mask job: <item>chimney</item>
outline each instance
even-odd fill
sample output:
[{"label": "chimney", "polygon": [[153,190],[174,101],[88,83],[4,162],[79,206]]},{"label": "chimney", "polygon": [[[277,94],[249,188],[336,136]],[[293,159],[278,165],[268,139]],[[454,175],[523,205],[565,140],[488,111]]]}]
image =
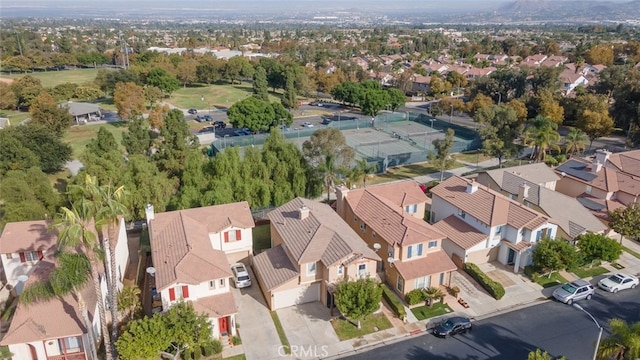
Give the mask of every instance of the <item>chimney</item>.
[{"label": "chimney", "polygon": [[595,174],[602,170],[603,165],[601,162],[596,159],[593,163],[592,166],[591,170],[593,171],[591,172]]},{"label": "chimney", "polygon": [[147,223],[147,227],[152,219],[153,221],[155,217],[154,206],[150,204],[147,204],[145,207],[145,212]]},{"label": "chimney", "polygon": [[597,149],[595,155],[596,153],[595,161],[599,162],[602,166],[606,165],[606,163],[609,158],[611,154],[612,153],[604,149]]},{"label": "chimney", "polygon": [[526,183],[522,183],[519,187],[518,191],[518,195],[517,200],[519,203],[524,204],[524,200],[529,196],[530,185],[529,187]]},{"label": "chimney", "polygon": [[305,219],[309,216],[310,210],[306,205],[304,205],[298,209],[298,217],[300,220],[304,220]]},{"label": "chimney", "polygon": [[467,183],[467,185],[466,192],[471,194],[475,192],[478,188],[478,183],[474,180],[473,180],[469,183]]},{"label": "chimney", "polygon": [[345,213],[346,209],[345,200],[349,191],[349,190],[346,186],[342,185],[338,186],[337,185],[335,189],[336,193],[336,211],[340,217],[345,218]]}]

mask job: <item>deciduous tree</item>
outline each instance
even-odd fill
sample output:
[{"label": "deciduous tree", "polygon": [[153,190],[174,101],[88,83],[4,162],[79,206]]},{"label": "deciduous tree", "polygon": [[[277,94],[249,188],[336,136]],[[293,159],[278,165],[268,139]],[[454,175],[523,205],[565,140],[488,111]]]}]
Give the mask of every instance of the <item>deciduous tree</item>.
[{"label": "deciduous tree", "polygon": [[483,142],[483,150],[485,154],[498,158],[500,166],[506,157],[510,157],[516,154],[518,150],[518,146],[514,141],[522,134],[524,126],[522,121],[518,120],[515,110],[505,105],[495,106],[481,108],[476,113],[474,117],[475,121],[481,124],[479,131]]},{"label": "deciduous tree", "polygon": [[587,51],[585,59],[587,63],[594,65],[600,64],[609,66],[613,64],[614,58],[614,51],[612,46],[606,44],[594,46]]},{"label": "deciduous tree", "polygon": [[404,93],[398,89],[394,88],[391,88],[387,90],[388,95],[389,103],[391,110],[395,112],[399,108],[405,105],[406,99],[406,97]]},{"label": "deciduous tree", "polygon": [[42,91],[31,105],[29,110],[33,124],[38,124],[45,127],[60,137],[64,134],[65,130],[71,127],[72,119],[67,106],[59,107],[53,97],[47,91]]},{"label": "deciduous tree", "polygon": [[43,89],[42,85],[40,80],[30,75],[25,75],[18,78],[12,82],[10,86],[15,95],[17,102],[17,106],[20,108],[28,108],[37,97]]},{"label": "deciduous tree", "polygon": [[[71,160],[72,152],[71,147],[67,144],[63,142],[59,136],[46,127],[36,124],[27,124],[29,125],[11,127],[0,131],[0,133],[4,133],[15,139],[21,144],[32,152],[39,159],[39,165],[43,172],[48,173],[54,173],[59,171],[67,161]],[[26,160],[31,159],[31,156],[22,152],[18,153],[11,151],[9,160],[12,162],[19,159]],[[0,154],[0,159],[4,158],[4,154]],[[29,167],[33,164],[28,163]]]},{"label": "deciduous tree", "polygon": [[338,283],[334,294],[336,306],[342,314],[349,318],[356,320],[358,328],[360,328],[360,320],[365,318],[374,312],[379,309],[381,299],[383,290],[378,282],[371,278],[363,278],[352,281],[344,280]]},{"label": "deciduous tree", "polygon": [[264,101],[268,101],[268,85],[266,71],[262,66],[258,65],[256,68],[253,79],[252,90],[253,88],[253,96],[259,99]]},{"label": "deciduous tree", "polygon": [[428,156],[428,160],[432,163],[436,165],[440,172],[440,181],[443,181],[444,177],[444,171],[450,168],[455,162],[455,157],[450,153],[453,147],[454,133],[453,129],[450,128],[446,131],[444,139],[438,139],[433,142],[435,152],[429,152]]},{"label": "deciduous tree", "polygon": [[577,246],[580,250],[580,253],[586,262],[592,262],[598,260],[613,262],[619,258],[622,253],[622,246],[616,241],[604,235],[591,233],[587,233],[579,236],[577,239]]},{"label": "deciduous tree", "polygon": [[143,88],[131,82],[125,83],[117,83],[114,92],[114,103],[118,111],[118,115],[124,119],[129,119],[134,114],[142,114],[145,109],[145,100]]},{"label": "deciduous tree", "polygon": [[622,243],[622,238],[626,237],[630,239],[636,239],[640,237],[640,205],[637,203],[631,203],[625,208],[619,208],[609,212],[610,221],[609,226],[620,235],[620,243]]},{"label": "deciduous tree", "polygon": [[0,109],[5,110],[11,110],[16,108],[17,102],[17,98],[15,93],[11,89],[10,85],[4,82],[0,82]]},{"label": "deciduous tree", "polygon": [[128,130],[122,134],[122,144],[129,155],[133,155],[137,154],[144,155],[148,155],[151,147],[150,128],[147,119],[140,115],[135,115],[129,123]]},{"label": "deciduous tree", "polygon": [[553,272],[570,268],[576,264],[576,257],[574,248],[564,240],[560,240],[542,239],[535,247],[532,254],[533,263],[535,267],[541,271],[548,272],[549,278]]}]

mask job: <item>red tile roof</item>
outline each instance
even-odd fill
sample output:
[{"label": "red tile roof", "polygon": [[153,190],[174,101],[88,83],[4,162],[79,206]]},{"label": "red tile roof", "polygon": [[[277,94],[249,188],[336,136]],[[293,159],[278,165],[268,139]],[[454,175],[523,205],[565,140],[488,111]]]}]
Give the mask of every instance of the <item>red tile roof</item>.
[{"label": "red tile roof", "polygon": [[513,243],[505,239],[503,239],[500,241],[510,248],[518,252],[525,250],[531,246],[531,243],[524,241],[520,241],[516,244]]},{"label": "red tile roof", "polygon": [[406,261],[397,261],[392,265],[395,266],[400,274],[406,281],[417,278],[456,270],[458,268],[444,251],[440,250],[432,253],[428,253],[427,256],[418,259]]},{"label": "red tile roof", "polygon": [[194,309],[198,313],[203,313],[213,318],[231,315],[238,312],[232,292],[222,293],[222,294],[198,298],[198,300],[194,302],[190,301]]},{"label": "red tile roof", "polygon": [[477,230],[454,215],[451,215],[446,218],[439,221],[434,224],[435,227],[442,232],[453,242],[460,247],[465,250],[469,249],[476,245],[485,241],[488,236]]},{"label": "red tile roof", "polygon": [[50,222],[39,220],[37,221],[27,221],[7,223],[0,237],[0,253],[4,254],[11,253],[15,253],[27,251],[45,251],[55,247],[57,240],[56,230],[50,229]]},{"label": "red tile roof", "polygon": [[149,224],[153,264],[156,269],[156,285],[159,291],[178,282],[195,285],[208,280],[228,277],[232,276],[229,263],[224,252],[213,248],[208,233],[217,233],[232,226],[239,228],[251,228],[255,225],[247,202],[229,204],[155,214],[155,218]]},{"label": "red tile roof", "polygon": [[267,291],[270,291],[279,286],[299,276],[299,273],[296,266],[292,264],[282,245],[280,245],[262,252],[253,258],[253,264],[256,272]]}]

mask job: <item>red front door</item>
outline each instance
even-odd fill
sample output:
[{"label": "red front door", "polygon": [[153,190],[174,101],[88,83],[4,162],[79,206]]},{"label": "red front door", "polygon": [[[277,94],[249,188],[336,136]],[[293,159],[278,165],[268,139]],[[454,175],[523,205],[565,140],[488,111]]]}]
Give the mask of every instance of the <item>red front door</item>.
[{"label": "red front door", "polygon": [[219,323],[220,331],[221,335],[226,335],[228,332],[228,318],[226,317],[222,317],[220,318],[219,319]]}]

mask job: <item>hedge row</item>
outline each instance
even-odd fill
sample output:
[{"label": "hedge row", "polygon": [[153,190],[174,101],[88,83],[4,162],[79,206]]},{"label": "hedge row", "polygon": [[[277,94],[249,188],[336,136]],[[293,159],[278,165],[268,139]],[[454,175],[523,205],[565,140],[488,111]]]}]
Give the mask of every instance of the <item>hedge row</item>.
[{"label": "hedge row", "polygon": [[381,284],[383,291],[383,296],[392,309],[400,319],[404,319],[406,316],[406,312],[404,306],[400,300],[391,289],[388,288],[385,284]]},{"label": "hedge row", "polygon": [[464,270],[472,277],[492,296],[496,299],[499,300],[505,295],[505,291],[503,286],[499,283],[491,279],[476,265],[472,263],[465,263]]}]

